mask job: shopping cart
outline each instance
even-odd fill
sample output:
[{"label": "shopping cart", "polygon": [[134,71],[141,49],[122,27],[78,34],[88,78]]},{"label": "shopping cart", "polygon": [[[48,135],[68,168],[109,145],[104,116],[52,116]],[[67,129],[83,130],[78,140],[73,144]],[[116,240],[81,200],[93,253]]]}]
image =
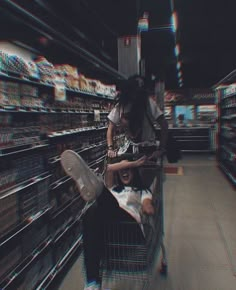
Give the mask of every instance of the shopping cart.
[{"label": "shopping cart", "polygon": [[[105,253],[101,268],[101,272],[103,283],[103,289],[123,289],[130,290],[148,289],[152,275],[155,275],[156,267],[160,251],[160,249],[162,253],[160,270],[160,274],[167,275],[167,265],[166,252],[163,239],[164,235],[163,188],[163,161],[161,157],[157,162],[148,164],[143,166],[139,169],[143,184],[153,192],[153,202],[155,210],[155,214],[151,216],[143,216],[141,225],[134,222],[123,222],[115,223],[107,222],[104,232],[105,238]],[[125,154],[119,158],[123,159],[127,155],[129,159],[131,155],[135,158],[139,158],[141,154]],[[140,239],[140,227],[144,233],[146,240]]]},{"label": "shopping cart", "polygon": [[[142,178],[142,182],[145,188],[149,188],[153,195],[153,203],[155,210],[154,216],[143,216],[140,225],[136,222],[107,222],[104,226],[104,231],[105,252],[101,264],[100,270],[103,283],[102,289],[123,290],[133,290],[148,289],[150,280],[155,271],[155,267],[159,254],[161,248],[162,251],[161,266],[160,270],[162,274],[167,274],[167,268],[166,253],[163,241],[164,232],[163,207],[163,161],[161,157],[157,162],[149,163],[139,167],[139,174]],[[91,179],[93,176],[88,167],[84,162],[80,162],[80,169],[78,173],[76,168],[77,162],[74,163],[76,153],[69,150],[61,155],[61,159],[63,167],[69,175],[78,177],[82,172],[90,172]],[[112,160],[116,162],[123,159],[136,159],[143,155],[143,153],[126,153]],[[93,206],[93,201],[88,201],[86,208]],[[140,228],[143,231],[145,238],[140,236]],[[98,178],[95,185],[101,182]],[[126,283],[122,287],[121,283]],[[126,285],[131,282],[130,286]]]}]

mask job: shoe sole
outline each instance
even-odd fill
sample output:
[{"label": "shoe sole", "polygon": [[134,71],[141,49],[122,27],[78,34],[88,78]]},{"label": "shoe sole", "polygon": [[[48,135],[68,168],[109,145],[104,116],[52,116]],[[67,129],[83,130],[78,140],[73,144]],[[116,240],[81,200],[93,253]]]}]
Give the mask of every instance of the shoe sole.
[{"label": "shoe sole", "polygon": [[96,175],[88,166],[81,156],[72,150],[65,150],[61,155],[61,159],[60,161],[63,168],[67,175],[68,175],[75,181],[78,188],[81,196],[85,201],[90,202],[97,198],[101,193],[103,189],[104,185],[103,180]]}]

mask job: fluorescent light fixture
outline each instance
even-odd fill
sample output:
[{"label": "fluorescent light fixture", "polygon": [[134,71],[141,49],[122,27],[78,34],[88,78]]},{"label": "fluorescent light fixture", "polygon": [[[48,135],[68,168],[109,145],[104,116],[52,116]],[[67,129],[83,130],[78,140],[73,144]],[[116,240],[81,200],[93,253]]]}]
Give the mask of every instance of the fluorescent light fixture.
[{"label": "fluorescent light fixture", "polygon": [[148,18],[139,18],[138,23],[138,29],[140,32],[143,31],[148,31],[149,27],[149,22]]},{"label": "fluorescent light fixture", "polygon": [[180,48],[178,44],[176,44],[175,51],[175,55],[178,56],[179,56],[180,52]]},{"label": "fluorescent light fixture", "polygon": [[177,13],[175,12],[173,12],[171,20],[172,28],[173,32],[176,32],[178,27],[177,28],[178,24],[177,17]]}]

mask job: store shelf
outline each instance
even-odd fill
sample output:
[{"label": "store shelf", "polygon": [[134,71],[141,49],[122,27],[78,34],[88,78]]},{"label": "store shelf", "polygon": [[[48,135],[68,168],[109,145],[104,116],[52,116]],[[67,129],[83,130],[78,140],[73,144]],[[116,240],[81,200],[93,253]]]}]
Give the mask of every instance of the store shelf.
[{"label": "store shelf", "polygon": [[210,136],[210,131],[211,129],[207,127],[188,127],[184,128],[170,128],[171,133],[174,139],[176,140],[181,151],[186,152],[208,152],[212,151],[211,147]]},{"label": "store shelf", "polygon": [[0,71],[0,84],[3,95],[0,106],[0,116],[2,127],[0,131],[1,184],[0,191],[0,211],[4,209],[1,213],[0,244],[0,250],[6,250],[0,254],[1,266],[6,261],[7,268],[0,272],[0,289],[44,289],[66,266],[68,262],[82,245],[82,240],[80,224],[82,216],[89,206],[81,197],[71,177],[66,175],[60,163],[60,156],[64,150],[70,148],[80,154],[92,169],[102,169],[106,151],[106,139],[107,121],[106,117],[114,100],[114,87],[100,83],[98,89],[105,94],[87,91],[91,88],[90,83],[81,84],[86,90],[81,90],[62,84],[62,89],[66,96],[64,101],[57,97],[56,84],[51,81],[45,82],[35,78],[15,72]]},{"label": "store shelf", "polygon": [[40,284],[38,285],[37,286],[35,290],[39,290],[46,289],[50,288],[50,287],[55,280],[67,266],[70,260],[78,250],[79,249],[81,249],[82,243],[82,236],[80,236],[75,242],[73,245],[64,256],[59,263],[55,265],[52,269]]},{"label": "store shelf", "polygon": [[0,157],[9,156],[20,153],[27,152],[29,151],[43,148],[48,147],[48,144],[44,144],[41,142],[38,144],[31,143],[29,144],[24,144],[16,146],[6,147],[4,148],[0,148]]},{"label": "store shelf", "polygon": [[222,163],[220,163],[219,166],[221,169],[232,183],[235,187],[236,185],[236,178],[233,174],[231,170],[230,170]]},{"label": "store shelf", "polygon": [[18,283],[18,281],[20,278],[29,268],[46,250],[50,245],[52,242],[52,238],[51,240],[50,238],[45,241],[38,247],[34,250],[34,252],[25,259],[19,264],[17,266],[4,280],[0,282],[0,289],[5,290],[10,289],[14,289],[15,282],[16,283]]},{"label": "store shelf", "polygon": [[0,198],[5,198],[3,197],[8,196],[16,193],[20,191],[22,191],[29,187],[33,185],[50,177],[52,175],[48,173],[50,172],[46,172],[42,174],[31,178],[23,182],[16,185],[5,190],[1,190],[0,193]]},{"label": "store shelf", "polygon": [[[54,114],[94,114],[94,110],[97,110],[95,109],[91,110],[87,110],[68,108],[59,108],[39,107],[30,107],[10,106],[6,106],[0,105],[0,113],[35,113]],[[100,110],[100,114],[107,114],[110,112],[106,111]]]},{"label": "store shelf", "polygon": [[219,134],[218,143],[219,141],[218,155],[219,167],[224,173],[234,186],[236,185],[236,174],[235,176],[236,168],[235,162],[236,160],[236,153],[235,149],[236,131],[235,132],[236,125],[235,120],[236,122],[236,86],[229,84],[224,90],[220,90],[218,95],[219,111],[220,118],[219,119]]},{"label": "store shelf", "polygon": [[[7,72],[0,71],[0,79],[2,79],[10,81],[15,81],[20,83],[24,83],[29,85],[40,86],[50,88],[54,88],[55,86],[55,84],[54,83],[50,83],[39,81],[31,80],[25,77],[22,78],[15,73]],[[84,90],[68,88],[69,87],[65,87],[66,91],[70,93],[74,93],[79,94],[85,97],[93,97],[101,99],[114,100],[114,97],[109,96],[95,93],[89,92]]]},{"label": "store shelf", "polygon": [[66,130],[54,132],[50,132],[52,133],[48,134],[48,138],[49,138],[52,139],[50,138],[62,137],[74,134],[78,134],[79,133],[92,131],[97,130],[104,130],[108,128],[106,126],[100,127],[92,126],[90,127],[86,127],[75,129]]},{"label": "store shelf", "polygon": [[12,239],[21,234],[28,228],[32,225],[38,220],[43,217],[50,212],[51,208],[47,208],[43,209],[39,212],[30,218],[17,225],[17,226],[6,234],[0,237],[0,249],[4,246]]}]

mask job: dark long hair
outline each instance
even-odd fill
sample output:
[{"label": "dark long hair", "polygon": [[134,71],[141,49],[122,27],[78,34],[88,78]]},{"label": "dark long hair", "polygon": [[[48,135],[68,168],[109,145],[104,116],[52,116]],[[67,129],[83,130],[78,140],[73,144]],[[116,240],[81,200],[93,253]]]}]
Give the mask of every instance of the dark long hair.
[{"label": "dark long hair", "polygon": [[[145,88],[145,85],[140,85],[139,80],[141,80],[144,82],[143,78],[137,75],[135,75],[131,77],[126,81],[125,81],[121,87],[121,91],[119,95],[118,96],[117,103],[119,104],[120,108],[121,109],[128,104],[131,104],[131,108],[129,114],[129,127],[130,133],[134,136],[135,136],[142,126],[145,113],[148,94]],[[135,140],[138,141],[140,140]]]}]

